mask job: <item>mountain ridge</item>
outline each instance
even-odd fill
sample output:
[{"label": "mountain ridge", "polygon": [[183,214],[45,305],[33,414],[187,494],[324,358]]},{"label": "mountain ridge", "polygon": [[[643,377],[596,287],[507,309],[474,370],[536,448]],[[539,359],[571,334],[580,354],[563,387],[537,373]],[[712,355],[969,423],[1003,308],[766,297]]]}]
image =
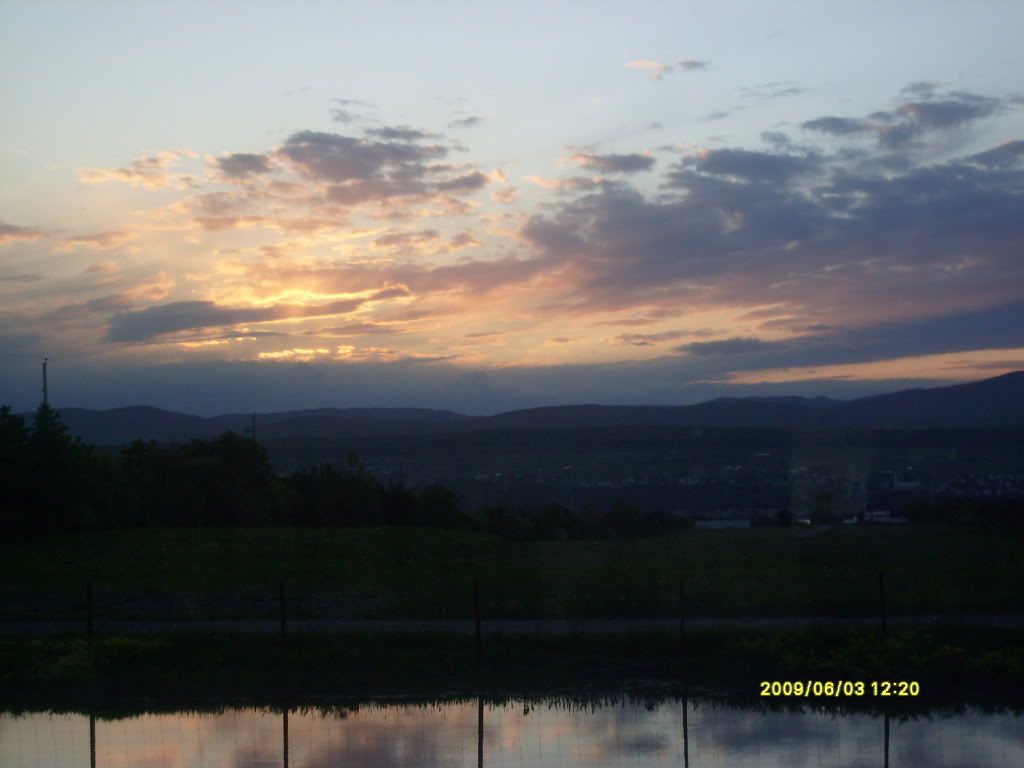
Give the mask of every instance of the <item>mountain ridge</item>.
[{"label": "mountain ridge", "polygon": [[[822,428],[907,428],[1024,426],[1024,370],[986,379],[941,387],[909,389],[848,400],[819,397],[780,396],[723,397],[689,405],[637,405],[571,404],[514,410],[487,416],[470,416],[446,409],[412,408],[319,408],[256,413],[257,434],[261,439],[322,437],[442,434],[448,432],[496,429],[578,428],[615,426]],[[69,429],[85,441],[101,445],[122,444],[138,439],[166,442],[212,437],[225,431],[244,432],[250,428],[251,414],[236,413],[205,417],[175,412],[144,404],[107,409],[58,408]]]}]

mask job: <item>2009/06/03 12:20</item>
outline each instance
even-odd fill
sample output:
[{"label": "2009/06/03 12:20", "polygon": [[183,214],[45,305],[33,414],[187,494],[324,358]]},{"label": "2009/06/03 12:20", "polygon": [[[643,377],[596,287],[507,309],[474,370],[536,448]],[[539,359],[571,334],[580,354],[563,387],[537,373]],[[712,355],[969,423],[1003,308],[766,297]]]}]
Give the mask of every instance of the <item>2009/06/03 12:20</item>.
[{"label": "2009/06/03 12:20", "polygon": [[894,697],[915,697],[920,695],[920,684],[915,681],[809,681],[761,681],[760,696],[765,697],[783,696],[788,697],[828,697],[855,696]]}]

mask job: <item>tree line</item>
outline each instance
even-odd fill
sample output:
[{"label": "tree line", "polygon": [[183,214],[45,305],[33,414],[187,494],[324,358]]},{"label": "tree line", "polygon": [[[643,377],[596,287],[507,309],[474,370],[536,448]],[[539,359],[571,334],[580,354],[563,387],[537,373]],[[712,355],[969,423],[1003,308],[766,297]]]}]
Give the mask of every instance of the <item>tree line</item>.
[{"label": "tree line", "polygon": [[[158,526],[224,527],[229,526],[419,526],[486,531],[510,538],[533,540],[627,538],[660,535],[691,526],[693,521],[619,500],[606,509],[588,505],[576,509],[554,502],[527,508],[503,505],[468,507],[454,490],[438,482],[419,488],[380,480],[367,471],[354,451],[340,464],[323,464],[281,476],[274,473],[264,447],[248,437],[230,431],[211,439],[168,444],[138,441],[117,450],[100,450],[71,435],[56,410],[44,404],[35,413],[31,426],[5,406],[0,411],[0,535],[39,535],[87,530]],[[1019,499],[955,499],[918,495],[898,509],[912,521],[987,526],[1022,526],[1024,521]],[[792,515],[782,509],[775,524],[791,525]]]},{"label": "tree line", "polygon": [[100,450],[72,436],[56,410],[44,404],[37,409],[31,426],[7,407],[0,408],[0,483],[5,500],[0,517],[0,533],[8,535],[42,535],[88,530],[154,526],[203,527],[248,526],[422,526],[485,531],[520,539],[608,538],[657,535],[682,527],[682,522],[663,512],[645,512],[621,501],[608,510],[589,508],[574,510],[553,502],[531,510],[504,506],[468,508],[452,488],[436,483],[416,489],[397,482],[383,482],[367,472],[355,451],[340,465],[325,464],[279,476],[273,470],[264,447],[248,437],[229,431],[215,438],[168,444],[136,441],[116,451]]}]

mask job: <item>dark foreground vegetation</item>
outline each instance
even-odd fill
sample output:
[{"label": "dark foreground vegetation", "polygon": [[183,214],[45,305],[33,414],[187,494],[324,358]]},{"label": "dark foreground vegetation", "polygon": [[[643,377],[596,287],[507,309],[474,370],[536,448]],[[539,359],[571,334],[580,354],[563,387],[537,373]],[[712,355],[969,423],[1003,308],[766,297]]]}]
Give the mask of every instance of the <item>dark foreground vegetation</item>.
[{"label": "dark foreground vegetation", "polygon": [[745,530],[689,530],[662,537],[635,540],[527,542],[474,532],[392,527],[329,529],[277,528],[215,529],[134,529],[12,539],[0,543],[0,618],[84,619],[86,582],[93,581],[97,619],[259,618],[273,621],[277,615],[279,581],[286,581],[290,615],[296,618],[355,619],[436,619],[472,617],[472,582],[479,577],[483,619],[677,617],[680,577],[686,577],[686,602],[690,616],[878,616],[880,572],[884,572],[889,615],[991,613],[1024,615],[1024,541],[1006,530],[982,528],[836,526],[824,532],[777,528]]},{"label": "dark foreground vegetation", "polygon": [[82,638],[0,639],[0,706],[15,708],[44,700],[51,706],[73,706],[75,702],[143,702],[161,707],[266,703],[285,701],[308,704],[349,697],[468,695],[479,693],[504,696],[557,694],[566,691],[596,691],[630,684],[688,691],[759,700],[760,681],[915,681],[921,685],[918,697],[832,697],[828,700],[851,709],[875,710],[889,705],[907,711],[931,709],[943,703],[1020,704],[1019,689],[1024,683],[1024,633],[935,628],[892,632],[885,640],[873,632],[832,632],[825,630],[688,633],[684,649],[676,633],[655,633],[645,636],[504,637],[486,633],[479,667],[476,662],[471,638],[440,636],[300,636],[281,643],[274,638],[224,635],[98,638],[91,648]]}]

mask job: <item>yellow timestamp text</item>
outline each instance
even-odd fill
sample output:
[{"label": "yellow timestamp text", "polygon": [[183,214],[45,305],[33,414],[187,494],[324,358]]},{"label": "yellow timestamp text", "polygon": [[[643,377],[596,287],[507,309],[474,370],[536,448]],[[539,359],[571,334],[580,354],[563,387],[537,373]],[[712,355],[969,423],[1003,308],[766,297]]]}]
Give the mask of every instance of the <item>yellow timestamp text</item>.
[{"label": "yellow timestamp text", "polygon": [[829,697],[833,698],[850,697],[915,697],[920,695],[921,687],[919,682],[898,680],[868,681],[832,680],[828,681],[811,680],[795,681],[760,681],[760,697]]}]

